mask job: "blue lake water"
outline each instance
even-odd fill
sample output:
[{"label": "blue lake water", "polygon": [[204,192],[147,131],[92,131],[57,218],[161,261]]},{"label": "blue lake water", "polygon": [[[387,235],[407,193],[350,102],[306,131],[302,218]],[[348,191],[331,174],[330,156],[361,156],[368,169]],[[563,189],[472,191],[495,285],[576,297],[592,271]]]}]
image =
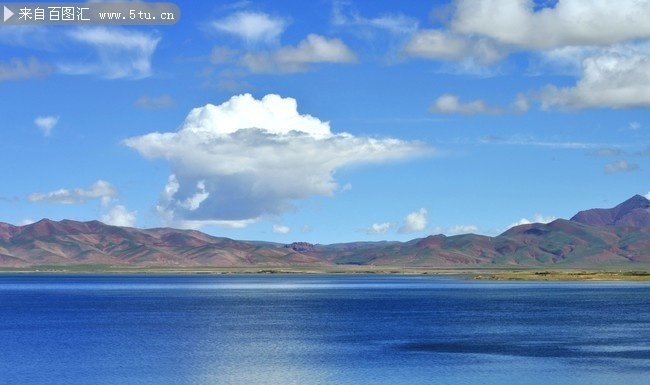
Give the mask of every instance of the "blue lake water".
[{"label": "blue lake water", "polygon": [[650,285],[641,283],[532,283],[476,282],[425,276],[87,276],[0,275],[0,385],[9,384],[116,384],[222,384],[226,385],[289,384],[489,384],[603,384],[647,385],[650,380]]}]

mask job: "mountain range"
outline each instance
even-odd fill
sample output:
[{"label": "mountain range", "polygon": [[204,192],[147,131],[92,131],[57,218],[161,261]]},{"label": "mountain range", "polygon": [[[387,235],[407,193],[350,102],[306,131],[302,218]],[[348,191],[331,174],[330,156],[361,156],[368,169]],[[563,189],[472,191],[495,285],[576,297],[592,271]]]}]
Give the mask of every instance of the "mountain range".
[{"label": "mountain range", "polygon": [[331,266],[354,265],[409,267],[462,267],[469,268],[517,266],[526,267],[560,266],[569,267],[632,267],[650,265],[650,201],[639,194],[614,207],[607,209],[592,209],[579,212],[569,220],[558,219],[546,224],[536,223],[516,226],[495,237],[472,234],[451,236],[434,235],[405,242],[355,242],[325,245],[297,242],[289,244],[255,241],[242,241],[208,235],[198,231],[167,228],[141,229],[106,225],[98,221],[81,222],[70,220],[54,221],[46,219],[24,226],[16,226],[0,222],[0,267],[68,266],[73,265],[127,266],[222,267],[246,267]]}]

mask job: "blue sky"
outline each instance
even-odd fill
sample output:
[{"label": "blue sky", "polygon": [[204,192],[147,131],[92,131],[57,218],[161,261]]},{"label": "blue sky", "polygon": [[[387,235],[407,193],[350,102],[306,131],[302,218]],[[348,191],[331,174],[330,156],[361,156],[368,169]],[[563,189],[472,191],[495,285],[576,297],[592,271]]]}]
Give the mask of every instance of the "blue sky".
[{"label": "blue sky", "polygon": [[183,17],[175,26],[119,27],[30,27],[0,26],[0,160],[4,176],[0,189],[0,221],[20,225],[46,218],[102,221],[123,226],[196,228],[213,235],[242,239],[328,243],[352,241],[405,240],[440,233],[451,235],[468,232],[495,235],[517,223],[567,218],[582,209],[613,206],[634,195],[650,193],[650,1],[592,1],[459,0],[422,2],[317,0],[312,2],[287,0],[224,2],[177,1]]}]

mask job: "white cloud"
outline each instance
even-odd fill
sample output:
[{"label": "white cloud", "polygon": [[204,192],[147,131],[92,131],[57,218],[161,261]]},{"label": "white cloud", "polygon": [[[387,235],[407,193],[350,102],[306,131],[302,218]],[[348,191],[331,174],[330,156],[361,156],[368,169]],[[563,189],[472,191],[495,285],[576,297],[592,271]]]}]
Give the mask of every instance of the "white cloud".
[{"label": "white cloud", "polygon": [[605,174],[612,174],[622,172],[630,172],[638,170],[639,166],[635,164],[630,163],[625,160],[620,160],[620,161],[609,163],[605,165],[604,170]]},{"label": "white cloud", "polygon": [[205,184],[205,180],[199,180],[196,185],[196,192],[192,195],[186,198],[185,200],[178,203],[179,206],[188,210],[193,211],[199,208],[201,204],[210,196],[210,193],[206,191]]},{"label": "white cloud", "polygon": [[[44,77],[54,72],[72,75],[97,75],[108,79],[123,78],[137,79],[151,76],[151,59],[160,39],[155,33],[147,33],[125,28],[113,27],[73,27],[60,34],[57,27],[31,26],[10,26],[0,29],[0,43],[14,45],[47,52],[48,54],[57,53],[57,57],[67,59],[57,59],[51,65],[43,63],[32,57],[26,62],[20,59],[13,59],[7,64],[0,63],[0,80]],[[76,62],[74,58],[79,58]]]},{"label": "white cloud", "polygon": [[206,67],[200,76],[206,79],[201,86],[207,88],[216,88],[227,91],[232,94],[240,93],[245,90],[253,89],[254,87],[244,79],[247,73],[245,69],[237,67],[227,68],[219,71],[213,75],[215,68],[211,67]]},{"label": "white cloud", "polygon": [[41,202],[67,204],[78,204],[87,202],[89,200],[96,199],[100,199],[103,206],[106,206],[110,201],[118,195],[117,189],[109,182],[102,180],[98,180],[92,185],[88,189],[78,188],[71,190],[63,188],[45,193],[32,193],[27,196],[27,200],[30,202]]},{"label": "white cloud", "polygon": [[357,61],[357,55],[339,39],[329,39],[316,34],[310,34],[295,47],[288,46],[280,48],[272,53],[264,52],[246,53],[241,60],[242,64],[251,71],[257,73],[272,73],[276,72],[283,73],[303,72],[309,69],[309,64],[320,63],[353,63]]},{"label": "white cloud", "polygon": [[643,196],[647,199],[650,199],[650,192],[648,192],[648,193]]},{"label": "white cloud", "polygon": [[276,52],[275,58],[278,63],[316,63],[320,62],[341,63],[348,63],[357,61],[356,55],[339,39],[328,39],[322,36],[315,34],[309,34],[306,38],[299,43],[297,47],[283,47]]},{"label": "white cloud", "polygon": [[416,19],[399,14],[395,15],[387,15],[375,18],[369,19],[358,18],[354,20],[355,23],[363,25],[364,24],[373,27],[387,30],[394,34],[410,34],[417,30],[419,22]]},{"label": "white cloud", "polygon": [[369,228],[365,229],[365,233],[369,235],[379,235],[384,234],[394,227],[394,225],[388,222],[384,223],[378,223],[372,224]]},{"label": "white cloud", "polygon": [[[197,228],[207,224],[243,227],[265,215],[282,213],[292,207],[292,201],[315,195],[332,196],[338,187],[332,175],[337,169],[354,164],[396,160],[427,153],[433,150],[421,143],[388,138],[383,139],[358,137],[345,133],[332,133],[328,122],[324,122],[312,116],[298,113],[296,100],[269,94],[258,101],[248,94],[231,97],[229,101],[217,106],[209,104],[191,111],[177,132],[153,133],[124,140],[124,144],[136,150],[146,158],[163,158],[170,162],[174,173],[170,178],[157,207],[158,212],[167,223]],[[197,192],[207,194],[200,202],[192,200]],[[188,208],[189,201],[199,202]],[[199,181],[203,186],[197,189]]]},{"label": "white cloud", "polygon": [[481,64],[489,64],[501,59],[505,56],[505,51],[490,40],[471,37],[462,36],[447,30],[420,30],[412,36],[410,40],[404,45],[403,52],[408,55],[416,57],[439,60],[468,61],[470,65],[474,62]]},{"label": "white cloud", "polygon": [[18,222],[18,226],[24,226],[32,224],[36,222],[35,220],[29,218],[25,218]]},{"label": "white cloud", "polygon": [[217,31],[234,35],[244,40],[248,43],[270,43],[277,42],[286,27],[288,23],[285,19],[258,12],[241,11],[230,15],[224,18],[211,23],[211,27]]},{"label": "white cloud", "polygon": [[526,136],[514,136],[510,137],[490,136],[485,136],[479,139],[480,143],[491,144],[511,145],[522,146],[533,146],[566,149],[584,149],[597,147],[598,144],[584,142],[564,141],[565,142],[559,141],[555,142],[551,141],[542,141],[534,137]]},{"label": "white cloud", "polygon": [[471,233],[475,233],[479,230],[478,226],[474,225],[454,225],[447,229],[446,232],[447,234],[454,235]]},{"label": "white cloud", "polygon": [[34,120],[34,124],[42,131],[44,136],[48,137],[51,135],[52,129],[58,124],[59,117],[51,116],[45,116],[41,117],[38,117]]},{"label": "white cloud", "polygon": [[515,112],[523,113],[524,112],[528,111],[530,108],[530,104],[528,99],[524,94],[520,93],[515,97],[515,99],[511,105],[511,109]]},{"label": "white cloud", "polygon": [[526,224],[539,223],[548,223],[553,221],[557,219],[556,217],[552,216],[546,216],[539,214],[535,214],[533,218],[534,219],[522,218],[518,221],[510,224],[507,228],[512,228],[512,227]]},{"label": "white cloud", "polygon": [[368,18],[361,16],[355,11],[346,12],[344,8],[347,4],[336,0],[333,4],[332,24],[339,26],[367,27],[386,30],[393,34],[410,34],[415,32],[418,28],[419,23],[418,20],[401,14],[389,14],[374,18]]},{"label": "white cloud", "polygon": [[456,36],[446,31],[438,30],[425,30],[417,33],[412,38],[405,46],[404,51],[408,54],[415,56],[433,59],[452,60],[460,60],[467,56],[469,48],[468,43],[465,39]]},{"label": "white cloud", "polygon": [[68,31],[67,36],[73,41],[89,45],[95,49],[97,56],[94,61],[79,63],[63,63],[58,65],[59,72],[75,75],[84,74],[95,74],[109,79],[126,78],[140,79],[151,75],[151,62],[154,51],[160,41],[160,37],[138,31],[118,28],[93,27],[91,28],[79,28]]},{"label": "white cloud", "polygon": [[418,211],[408,214],[404,220],[404,224],[399,228],[398,233],[410,233],[422,231],[425,229],[428,223],[428,213],[426,208],[420,208]]},{"label": "white cloud", "polygon": [[540,52],[535,56],[535,60],[531,62],[528,70],[531,75],[538,75],[547,71],[555,74],[567,76],[579,76],[582,69],[582,64],[584,60],[597,54],[607,47],[587,46],[568,46]]},{"label": "white cloud", "polygon": [[150,108],[154,109],[174,107],[175,103],[174,99],[168,95],[163,95],[156,97],[151,97],[146,95],[137,99],[134,103],[135,106],[142,108]]},{"label": "white cloud", "polygon": [[[539,4],[529,0],[459,0],[454,3],[450,17],[444,20],[442,28],[418,30],[401,50],[408,56],[455,62],[461,72],[474,69],[478,65],[492,65],[512,53],[521,52],[537,52],[538,60],[532,66],[536,72],[549,66],[565,75],[578,76],[575,86],[548,85],[534,94],[543,109],[620,108],[648,107],[650,102],[650,28],[647,18],[650,13],[650,2],[630,0],[614,2],[603,0],[559,0],[550,7],[536,8]],[[512,106],[515,110],[528,111],[528,98],[518,97]]]},{"label": "white cloud", "polygon": [[343,192],[352,190],[352,184],[350,183],[346,183],[346,184],[340,187],[340,191],[342,191]]},{"label": "white cloud", "polygon": [[15,80],[35,78],[44,78],[52,72],[52,67],[49,65],[41,62],[32,56],[28,61],[23,61],[22,59],[16,58],[11,59],[8,63],[0,63],[0,81],[7,80]]},{"label": "white cloud", "polygon": [[480,36],[492,39],[501,44],[522,49],[543,50],[569,46],[600,45],[609,45],[629,40],[650,37],[650,25],[647,21],[647,17],[650,12],[650,2],[629,0],[613,2],[605,0],[559,0],[553,8],[545,8],[536,12],[533,8],[533,2],[526,0],[458,0],[450,28],[457,33],[469,36]]},{"label": "white cloud", "polygon": [[608,157],[617,156],[621,154],[621,150],[619,148],[611,147],[602,147],[604,148],[599,148],[594,151],[593,151],[588,155],[599,157]]},{"label": "white cloud", "polygon": [[622,45],[599,51],[598,53],[588,57],[582,61],[582,70],[576,85],[572,87],[558,87],[550,85],[541,90],[540,95],[542,108],[547,109],[555,107],[566,108],[612,107],[616,108],[639,107],[650,106],[650,44],[638,45]]},{"label": "white cloud", "polygon": [[286,234],[290,233],[291,230],[290,227],[282,225],[274,224],[272,228],[272,232],[276,234]]},{"label": "white cloud", "polygon": [[57,34],[52,31],[58,27],[53,27],[30,25],[32,26],[25,25],[21,26],[15,25],[3,25],[3,28],[0,28],[0,44],[18,47],[29,48],[30,50],[53,51],[60,46],[63,41],[62,34]]},{"label": "white cloud", "polygon": [[215,64],[219,64],[230,63],[236,60],[239,53],[238,50],[233,49],[227,46],[215,46],[212,50],[209,59],[210,63]]},{"label": "white cloud", "polygon": [[136,221],[137,211],[128,211],[125,206],[121,205],[116,205],[106,214],[101,217],[101,221],[109,225],[129,227],[135,227]]},{"label": "white cloud", "polygon": [[457,96],[450,94],[444,94],[435,100],[432,104],[429,109],[430,112],[442,114],[466,114],[470,115],[479,114],[497,114],[501,112],[498,108],[489,106],[482,100],[475,100],[470,102],[462,103]]}]

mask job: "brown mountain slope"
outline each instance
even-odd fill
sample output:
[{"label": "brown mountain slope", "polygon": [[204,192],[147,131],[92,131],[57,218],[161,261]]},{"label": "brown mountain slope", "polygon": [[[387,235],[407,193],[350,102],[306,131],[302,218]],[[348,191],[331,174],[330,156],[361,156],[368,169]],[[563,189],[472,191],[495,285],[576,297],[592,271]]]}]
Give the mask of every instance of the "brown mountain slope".
[{"label": "brown mountain slope", "polygon": [[0,223],[0,266],[13,267],[40,265],[68,265],[91,264],[137,266],[306,266],[329,265],[362,265],[431,267],[560,266],[572,267],[635,266],[650,266],[650,201],[638,195],[613,208],[581,211],[570,220],[559,219],[547,224],[529,224],[514,227],[495,237],[470,234],[453,236],[435,235],[406,242],[357,242],[326,245],[317,245],[301,242],[284,245],[268,242],[247,242],[212,236],[196,231],[165,228],[139,229],[106,225],[98,221],[82,222],[67,220],[58,222],[45,219],[30,225],[18,226]]},{"label": "brown mountain slope", "polygon": [[582,211],[570,219],[573,221],[594,226],[621,226],[644,227],[650,227],[650,200],[640,195],[635,196],[618,205],[613,208],[607,209],[593,209]]},{"label": "brown mountain slope", "polygon": [[94,264],[117,265],[172,266],[236,266],[265,265],[280,266],[293,263],[317,265],[322,263],[316,258],[278,247],[260,247],[252,244],[219,237],[213,237],[197,231],[164,228],[144,230],[106,225],[98,221],[80,222],[65,220],[58,222],[45,219],[30,225],[20,226],[0,224],[0,264],[4,266],[24,266],[46,264]]}]

